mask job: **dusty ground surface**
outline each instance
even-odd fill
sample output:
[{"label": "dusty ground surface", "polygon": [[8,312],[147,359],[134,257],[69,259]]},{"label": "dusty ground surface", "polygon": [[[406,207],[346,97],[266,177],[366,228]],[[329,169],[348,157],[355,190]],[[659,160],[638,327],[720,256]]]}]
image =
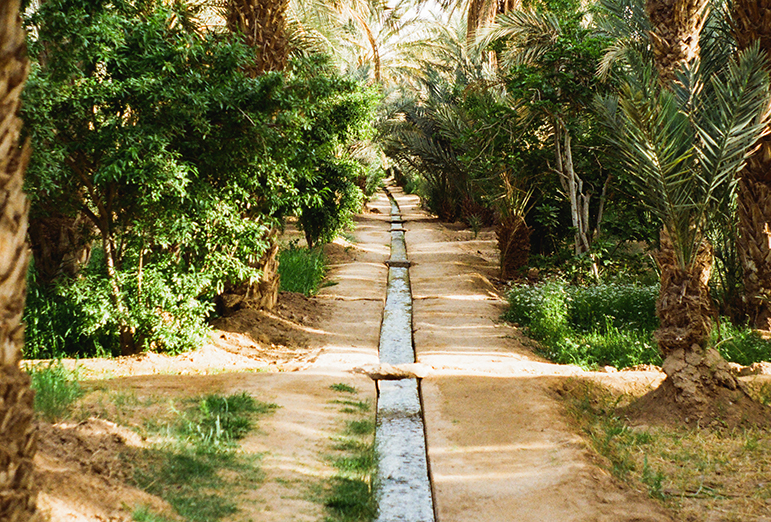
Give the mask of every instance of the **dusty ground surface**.
[{"label": "dusty ground surface", "polygon": [[[493,231],[485,230],[475,239],[470,231],[442,224],[418,210],[416,198],[394,190],[405,220],[414,305],[414,329],[418,361],[430,369],[422,382],[430,465],[439,522],[672,521],[673,517],[645,494],[620,484],[601,468],[586,443],[562,413],[564,407],[555,396],[569,378],[592,378],[620,391],[643,391],[659,383],[663,375],[655,370],[596,374],[545,362],[524,345],[517,329],[497,321],[505,305],[496,286],[496,255]],[[342,382],[358,388],[361,398],[375,402],[375,386],[370,379],[351,371],[355,367],[377,363],[377,343],[386,283],[385,261],[389,253],[388,201],[382,195],[369,204],[370,211],[358,218],[354,242],[340,242],[330,247],[333,266],[329,278],[336,283],[311,300],[294,294],[283,294],[279,308],[272,313],[245,311],[217,322],[210,345],[197,352],[173,358],[150,354],[135,358],[79,361],[91,390],[129,395],[139,402],[147,398],[247,391],[260,400],[280,405],[243,443],[244,450],[261,454],[265,480],[244,503],[236,521],[323,521],[323,509],[312,490],[332,472],[325,457],[331,438],[340,425],[329,385]],[[134,506],[144,504],[169,512],[162,501],[129,486],[118,455],[123,447],[148,444],[130,430],[99,418],[99,410],[85,408],[86,416],[55,426],[41,426],[41,448],[37,460],[42,488],[40,506],[56,521],[127,521]]]}]

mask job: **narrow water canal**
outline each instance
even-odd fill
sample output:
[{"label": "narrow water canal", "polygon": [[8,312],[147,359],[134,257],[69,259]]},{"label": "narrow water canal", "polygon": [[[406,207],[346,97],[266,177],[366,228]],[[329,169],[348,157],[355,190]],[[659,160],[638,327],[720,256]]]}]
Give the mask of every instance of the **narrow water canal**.
[{"label": "narrow water canal", "polygon": [[[419,384],[417,379],[378,380],[379,393],[377,411],[376,448],[379,461],[377,473],[379,514],[376,522],[435,522],[435,517],[426,450],[425,434]],[[415,357],[412,336],[412,300],[409,276],[409,265],[402,217],[398,204],[392,196],[388,194],[391,204],[391,256],[387,263],[389,267],[386,301],[380,333],[379,354],[380,362],[392,365],[414,363]]]}]

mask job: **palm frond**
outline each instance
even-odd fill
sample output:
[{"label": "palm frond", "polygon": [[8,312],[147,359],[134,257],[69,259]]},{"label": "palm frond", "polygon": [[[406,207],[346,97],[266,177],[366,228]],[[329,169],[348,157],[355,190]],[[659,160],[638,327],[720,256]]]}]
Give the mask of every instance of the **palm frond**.
[{"label": "palm frond", "polygon": [[711,102],[704,109],[694,123],[698,139],[696,149],[699,159],[702,182],[705,192],[703,198],[711,204],[726,200],[726,195],[733,191],[737,180],[736,174],[742,169],[756,141],[766,132],[769,121],[769,95],[768,76],[765,70],[768,61],[755,45],[737,55],[737,59],[730,62],[723,75],[710,76],[711,90]]},{"label": "palm frond", "polygon": [[694,160],[693,135],[688,116],[680,110],[675,96],[668,91],[661,91],[656,98],[644,97],[628,83],[622,91],[620,98],[607,97],[599,99],[598,108],[604,113],[620,156],[638,191],[649,210],[664,223],[674,244],[678,263],[682,266],[689,265],[695,254],[695,236],[691,226],[690,218],[699,202],[694,200],[694,184],[696,180]]},{"label": "palm frond", "polygon": [[508,41],[507,49],[503,54],[502,62],[509,65],[525,64],[535,62],[549,50],[563,32],[558,16],[550,12],[540,12],[533,10],[526,9],[513,11],[498,16],[494,24],[483,30],[479,37],[478,45],[483,48],[497,40],[504,39]]}]

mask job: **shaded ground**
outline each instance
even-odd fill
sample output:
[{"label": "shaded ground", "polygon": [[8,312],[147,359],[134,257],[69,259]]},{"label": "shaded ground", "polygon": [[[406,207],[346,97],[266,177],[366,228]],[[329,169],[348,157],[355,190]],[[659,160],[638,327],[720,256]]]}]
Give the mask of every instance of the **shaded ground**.
[{"label": "shaded ground", "polygon": [[[389,253],[388,201],[382,196],[370,203],[370,211],[357,219],[356,236],[329,246],[333,264],[330,279],[335,282],[313,299],[286,293],[274,313],[244,311],[217,322],[211,344],[197,352],[172,358],[151,354],[133,358],[80,361],[92,391],[75,422],[42,427],[38,462],[43,490],[39,504],[57,520],[109,521],[129,520],[132,507],[144,503],[163,511],[163,502],[128,486],[119,454],[124,447],[148,444],[132,431],[101,419],[121,417],[121,403],[131,400],[133,414],[124,419],[129,425],[143,403],[150,418],[159,397],[247,391],[258,399],[280,405],[243,443],[243,450],[261,455],[265,479],[232,520],[277,521],[321,521],[324,515],[316,490],[332,472],[327,460],[331,438],[340,425],[330,385],[341,382],[357,387],[363,400],[375,401],[375,385],[352,368],[377,363],[378,336],[386,284],[385,260]],[[661,382],[662,374],[656,370],[590,374],[575,367],[554,365],[538,357],[524,345],[517,329],[497,321],[505,305],[496,286],[496,255],[493,230],[483,230],[476,239],[470,231],[440,224],[417,209],[417,199],[395,190],[405,222],[414,304],[414,335],[419,361],[429,369],[422,383],[430,461],[439,522],[674,521],[657,502],[611,478],[563,410],[559,397],[570,379],[591,379],[616,390],[640,394]]]}]

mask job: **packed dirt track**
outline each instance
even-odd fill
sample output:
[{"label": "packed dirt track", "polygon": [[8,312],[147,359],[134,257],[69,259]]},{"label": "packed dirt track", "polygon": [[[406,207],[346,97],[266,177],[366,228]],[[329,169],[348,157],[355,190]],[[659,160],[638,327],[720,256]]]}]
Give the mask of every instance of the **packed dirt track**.
[{"label": "packed dirt track", "polygon": [[[286,294],[275,312],[251,312],[218,321],[210,344],[198,352],[176,357],[149,355],[127,359],[78,361],[91,393],[81,403],[79,419],[40,430],[43,440],[37,460],[43,490],[38,505],[56,521],[131,521],[131,511],[138,503],[169,511],[162,501],[127,485],[119,459],[111,457],[126,447],[148,443],[127,429],[101,420],[98,393],[124,393],[138,404],[150,397],[192,396],[213,392],[246,392],[280,407],[260,421],[259,428],[242,443],[244,451],[262,455],[263,482],[239,505],[240,511],[232,520],[277,521],[323,521],[324,508],[312,492],[332,472],[326,455],[340,423],[330,386],[341,382],[358,389],[360,399],[376,403],[376,384],[355,369],[378,364],[378,338],[385,294],[389,239],[389,201],[381,192],[368,205],[368,212],[356,218],[355,241],[335,243],[329,279],[334,282],[312,300]],[[612,478],[565,415],[556,393],[578,379],[593,379],[619,389],[647,389],[658,384],[664,375],[657,371],[590,373],[575,367],[550,364],[524,345],[517,329],[498,320],[506,305],[493,282],[498,271],[493,231],[485,230],[475,239],[470,231],[442,224],[419,209],[417,198],[392,189],[404,217],[414,306],[413,325],[417,360],[426,370],[421,386],[436,515],[439,522],[470,522],[669,521],[674,519],[644,492],[633,490]]]}]

